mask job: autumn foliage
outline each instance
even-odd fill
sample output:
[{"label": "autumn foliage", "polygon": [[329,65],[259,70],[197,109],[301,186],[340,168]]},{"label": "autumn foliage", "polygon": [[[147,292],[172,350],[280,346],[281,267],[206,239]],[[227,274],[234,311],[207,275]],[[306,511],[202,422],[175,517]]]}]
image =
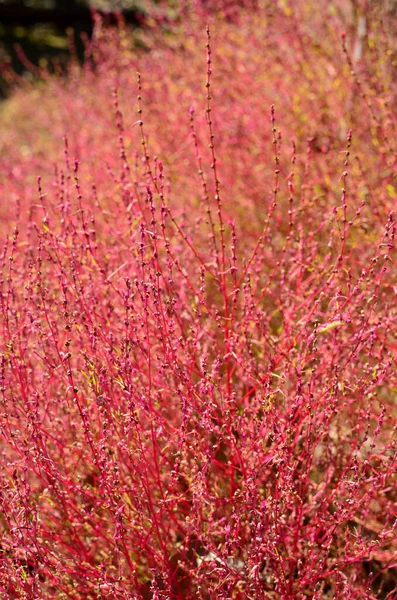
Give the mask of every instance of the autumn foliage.
[{"label": "autumn foliage", "polygon": [[125,25],[108,29],[99,18],[82,67],[72,57],[67,74],[41,72],[19,84],[0,111],[4,134],[1,141],[0,448],[0,589],[2,598],[97,600],[188,599],[396,599],[397,511],[396,495],[397,291],[395,246],[397,88],[393,75],[395,47],[378,4],[280,0],[276,2],[213,2],[211,15],[203,1],[171,11],[158,6],[142,31],[132,34]]}]

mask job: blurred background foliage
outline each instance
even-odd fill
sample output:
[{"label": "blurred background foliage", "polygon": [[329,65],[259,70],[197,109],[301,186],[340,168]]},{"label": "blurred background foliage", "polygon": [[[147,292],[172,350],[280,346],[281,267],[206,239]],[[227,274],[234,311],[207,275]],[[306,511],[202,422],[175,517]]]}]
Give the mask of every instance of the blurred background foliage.
[{"label": "blurred background foliage", "polygon": [[0,97],[6,97],[9,88],[5,74],[7,70],[28,77],[32,76],[27,67],[29,63],[38,66],[47,66],[51,69],[56,64],[60,69],[66,64],[71,47],[75,49],[77,56],[82,59],[84,51],[82,35],[91,35],[93,27],[92,10],[101,11],[109,21],[114,14],[121,11],[125,20],[136,27],[142,26],[148,11],[148,3],[143,0],[0,0],[0,65],[3,67],[0,72]]},{"label": "blurred background foliage", "polygon": [[[162,22],[163,31],[166,30],[164,15],[172,20],[189,6],[201,5],[212,11],[224,5],[235,5],[240,9],[251,2],[254,6],[257,0],[175,0],[0,0],[0,99],[6,97],[10,88],[9,84],[15,73],[27,79],[34,77],[34,71],[29,64],[46,68],[50,71],[55,68],[59,71],[65,68],[72,47],[78,59],[82,60],[84,55],[83,36],[91,36],[93,29],[93,11],[100,11],[109,22],[114,22],[117,14],[121,12],[125,22],[131,25],[134,39],[140,45],[139,36],[152,17]],[[346,20],[346,29],[352,40],[360,34],[360,23],[367,14],[377,14],[389,43],[389,60],[394,79],[397,79],[397,0],[334,0],[334,5],[350,16]],[[269,4],[273,3],[283,5],[284,0],[268,0]]]}]

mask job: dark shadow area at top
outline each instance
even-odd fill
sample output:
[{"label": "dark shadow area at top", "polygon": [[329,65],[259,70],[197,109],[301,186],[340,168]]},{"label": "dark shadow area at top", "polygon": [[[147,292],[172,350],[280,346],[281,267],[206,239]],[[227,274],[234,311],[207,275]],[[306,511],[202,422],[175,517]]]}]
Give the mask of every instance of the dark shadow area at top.
[{"label": "dark shadow area at top", "polygon": [[[9,89],[9,78],[6,74],[13,71],[20,76],[26,72],[28,62],[36,66],[45,63],[51,70],[51,64],[55,62],[61,67],[66,64],[70,51],[70,44],[74,46],[77,56],[82,60],[84,53],[84,45],[82,41],[82,35],[90,37],[93,30],[93,13],[89,1],[79,0],[0,0],[0,98],[6,97]],[[135,7],[133,3],[128,4],[116,3],[117,7],[121,5],[121,10],[114,12],[107,10],[102,12],[107,23],[116,23],[121,14],[123,21],[137,27],[143,26],[145,15],[143,11]]]}]

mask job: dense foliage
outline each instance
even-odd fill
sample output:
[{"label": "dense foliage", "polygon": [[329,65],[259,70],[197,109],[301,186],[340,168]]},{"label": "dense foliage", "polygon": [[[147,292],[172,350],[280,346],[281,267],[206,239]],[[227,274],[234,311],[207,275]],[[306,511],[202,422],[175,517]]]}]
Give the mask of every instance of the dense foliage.
[{"label": "dense foliage", "polygon": [[106,29],[98,19],[83,67],[71,60],[67,77],[35,72],[42,79],[20,85],[2,108],[1,172],[0,417],[0,587],[2,598],[107,599],[387,599],[396,598],[396,419],[397,381],[395,231],[397,86],[393,76],[394,43],[378,5],[329,1],[219,2],[208,17],[204,1],[163,12],[161,5],[133,45],[127,28]]}]

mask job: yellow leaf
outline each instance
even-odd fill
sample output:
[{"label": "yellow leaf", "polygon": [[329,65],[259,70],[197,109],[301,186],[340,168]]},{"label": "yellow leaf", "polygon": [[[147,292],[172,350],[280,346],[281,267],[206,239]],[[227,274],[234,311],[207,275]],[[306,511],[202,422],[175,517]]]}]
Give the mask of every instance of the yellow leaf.
[{"label": "yellow leaf", "polygon": [[317,333],[321,334],[329,331],[344,324],[344,321],[338,320],[327,324],[319,329]]}]

